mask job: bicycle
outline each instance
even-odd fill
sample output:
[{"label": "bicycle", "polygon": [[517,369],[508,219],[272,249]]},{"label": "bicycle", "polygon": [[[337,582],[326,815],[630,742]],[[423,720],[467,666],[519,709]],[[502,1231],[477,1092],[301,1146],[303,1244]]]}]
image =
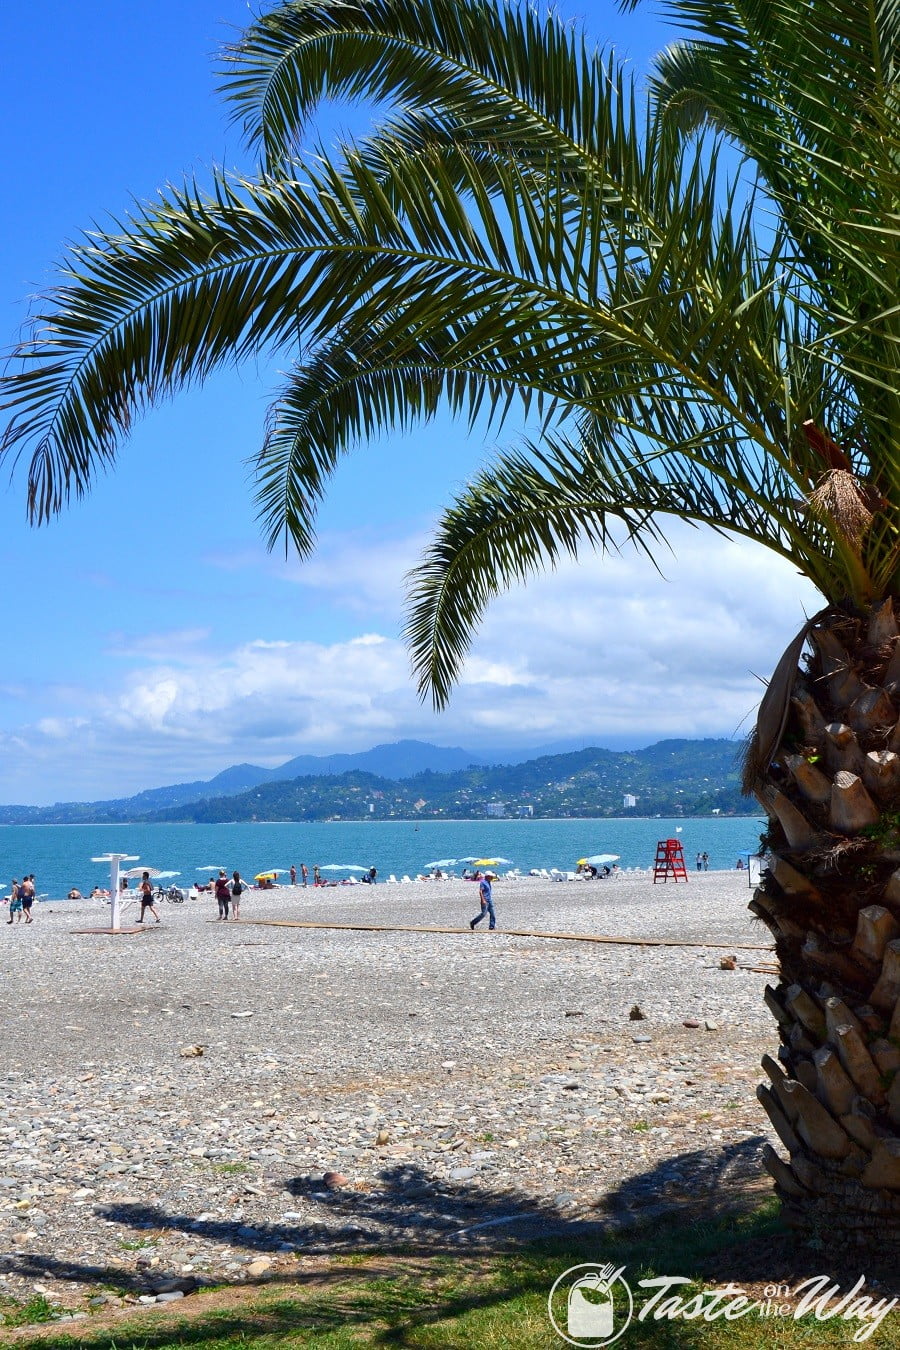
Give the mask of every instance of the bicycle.
[{"label": "bicycle", "polygon": [[184,903],[185,897],[184,893],[178,886],[172,885],[168,887],[157,887],[154,893],[154,901],[166,901],[176,904]]}]

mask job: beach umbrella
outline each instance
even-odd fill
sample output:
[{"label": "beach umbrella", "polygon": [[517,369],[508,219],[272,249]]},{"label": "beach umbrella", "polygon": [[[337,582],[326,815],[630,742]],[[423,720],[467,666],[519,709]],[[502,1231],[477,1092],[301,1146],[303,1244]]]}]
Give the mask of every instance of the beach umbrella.
[{"label": "beach umbrella", "polygon": [[181,875],[180,871],[166,870],[162,871],[156,872],[151,871],[151,876],[155,876],[157,880],[168,879],[179,876]]},{"label": "beach umbrella", "polygon": [[320,867],[320,871],[350,871],[367,872],[371,869],[359,865],[347,864],[328,864]]},{"label": "beach umbrella", "polygon": [[579,861],[578,865],[601,866],[609,865],[619,860],[620,855],[606,854],[599,854],[589,856]]},{"label": "beach umbrella", "polygon": [[217,872],[227,870],[222,867],[216,866],[202,866],[195,869],[197,871],[213,872]]},{"label": "beach umbrella", "polygon": [[[425,864],[426,868],[433,869],[441,869],[447,867],[456,866],[458,859],[444,859],[431,862]],[[466,860],[459,860],[460,861],[468,861]]]},{"label": "beach umbrella", "polygon": [[269,871],[259,873],[255,875],[254,879],[259,881],[262,880],[270,880],[276,878],[280,871],[274,869]]},{"label": "beach umbrella", "polygon": [[133,867],[119,874],[130,879],[134,879],[142,877],[145,871],[148,873],[150,878],[157,878],[164,875],[159,869],[152,867]]},{"label": "beach umbrella", "polygon": [[481,867],[486,866],[508,865],[511,864],[511,860],[501,857],[489,857],[485,858],[478,858],[470,860],[477,866]]}]

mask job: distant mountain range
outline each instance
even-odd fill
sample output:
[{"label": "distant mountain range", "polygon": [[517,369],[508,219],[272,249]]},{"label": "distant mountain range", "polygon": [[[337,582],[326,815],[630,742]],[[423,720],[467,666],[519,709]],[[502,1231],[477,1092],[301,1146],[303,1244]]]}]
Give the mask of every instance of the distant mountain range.
[{"label": "distant mountain range", "polygon": [[485,815],[588,816],[623,814],[625,793],[637,797],[635,814],[737,814],[753,808],[740,794],[736,741],[711,739],[665,741],[639,751],[619,752],[604,749],[541,747],[542,752],[479,754],[407,739],[354,754],[296,757],[272,770],[248,764],[234,765],[210,779],[146,790],[132,797],[87,803],[58,803],[50,807],[0,806],[0,824],[59,824],[140,821],[192,821],[455,818]]}]

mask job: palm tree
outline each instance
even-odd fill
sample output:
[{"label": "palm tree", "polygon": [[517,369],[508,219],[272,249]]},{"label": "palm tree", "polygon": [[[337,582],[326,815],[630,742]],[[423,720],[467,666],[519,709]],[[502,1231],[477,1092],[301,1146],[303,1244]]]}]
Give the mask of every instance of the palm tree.
[{"label": "palm tree", "polygon": [[[787,559],[821,591],[825,604],[783,656],[764,699],[746,762],[746,784],[766,805],[772,865],[751,906],[774,933],[782,978],[767,994],[782,1042],[760,1095],[789,1157],[765,1156],[791,1223],[836,1239],[900,1249],[900,426],[900,249],[899,2],[886,0],[670,0],[670,12],[691,35],[659,56],[649,98],[639,96],[621,68],[558,19],[481,0],[293,0],[256,21],[225,59],[223,87],[261,163],[257,177],[167,191],[123,227],[91,235],[77,248],[5,377],[7,455],[28,454],[28,508],[42,522],[90,485],[144,407],[224,363],[280,348],[297,359],[273,405],[258,465],[258,501],[269,543],[312,549],[316,506],[340,455],[373,433],[450,408],[501,422],[514,404],[531,414],[541,433],[499,457],[450,505],[411,584],[408,636],[421,692],[441,707],[449,697],[476,622],[497,592],[585,546],[605,550],[624,534],[654,557],[670,518],[753,539]],[[298,150],[309,117],[322,97],[367,97],[392,109],[372,135],[310,159]]]}]

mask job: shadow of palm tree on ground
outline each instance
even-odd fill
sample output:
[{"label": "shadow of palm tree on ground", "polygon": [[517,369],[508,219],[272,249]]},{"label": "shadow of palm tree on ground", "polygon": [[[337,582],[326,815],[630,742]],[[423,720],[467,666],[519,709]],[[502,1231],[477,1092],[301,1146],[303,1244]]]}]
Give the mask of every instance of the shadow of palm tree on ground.
[{"label": "shadow of palm tree on ground", "polygon": [[[106,1204],[95,1207],[97,1217],[121,1225],[129,1237],[175,1230],[202,1241],[216,1241],[246,1255],[296,1252],[300,1256],[350,1255],[375,1251],[426,1254],[494,1253],[549,1239],[568,1247],[623,1233],[635,1225],[669,1215],[711,1215],[757,1202],[767,1191],[759,1161],[764,1138],[755,1137],[736,1144],[679,1155],[605,1193],[586,1208],[563,1199],[540,1199],[511,1187],[500,1190],[479,1186],[477,1177],[449,1184],[410,1164],[383,1169],[376,1190],[328,1189],[319,1177],[287,1176],[280,1182],[288,1214],[289,1198],[304,1205],[303,1217],[252,1226],[140,1204]],[[130,1271],[121,1266],[79,1262],[32,1252],[0,1253],[0,1273],[100,1285],[129,1293],[143,1293],[162,1281],[166,1272]]]},{"label": "shadow of palm tree on ground", "polygon": [[[708,1286],[800,1279],[830,1269],[822,1253],[799,1246],[759,1204],[769,1192],[759,1163],[764,1138],[757,1137],[676,1156],[604,1193],[587,1209],[535,1198],[513,1188],[492,1191],[473,1178],[450,1185],[409,1164],[384,1169],[375,1190],[325,1189],[320,1178],[286,1176],[282,1191],[311,1212],[303,1220],[248,1226],[170,1212],[159,1206],[103,1205],[95,1213],[132,1231],[173,1230],[224,1243],[250,1256],[290,1246],[300,1256],[353,1256],[359,1260],[309,1268],[280,1266],[263,1277],[252,1307],[241,1301],[217,1308],[213,1322],[203,1316],[203,1299],[178,1304],[177,1345],[221,1344],[227,1337],[267,1336],[290,1345],[300,1330],[312,1337],[357,1328],[371,1345],[412,1346],[423,1329],[448,1323],[446,1346],[476,1342],[455,1339],[454,1325],[503,1307],[505,1316],[521,1307],[533,1327],[520,1345],[545,1345],[540,1328],[548,1293],[556,1277],[573,1264],[613,1260],[636,1279],[648,1271],[686,1276]],[[3,1267],[23,1275],[85,1281],[136,1294],[161,1278],[101,1265],[82,1265],[26,1254],[0,1257]],[[703,1340],[694,1324],[682,1323],[630,1328],[630,1344],[655,1350],[698,1350]],[[173,1345],[173,1324],[143,1324],[134,1345],[149,1350]],[[117,1344],[114,1333],[80,1325],[78,1344],[96,1350]],[[73,1345],[61,1329],[42,1333],[45,1350]],[[842,1270],[835,1276],[848,1288],[857,1272]],[[243,1289],[257,1281],[239,1280]]]}]

